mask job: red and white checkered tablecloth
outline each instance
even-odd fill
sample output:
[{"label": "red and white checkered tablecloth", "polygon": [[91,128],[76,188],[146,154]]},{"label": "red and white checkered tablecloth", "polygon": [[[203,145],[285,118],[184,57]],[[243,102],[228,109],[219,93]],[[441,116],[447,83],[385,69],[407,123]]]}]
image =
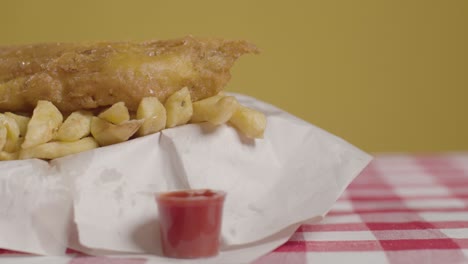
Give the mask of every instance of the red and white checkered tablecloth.
[{"label": "red and white checkered tablecloth", "polygon": [[317,224],[304,225],[300,227],[290,240],[273,252],[257,260],[254,264],[273,263],[403,263],[468,263],[468,154],[420,155],[377,155],[375,159],[348,188],[323,221]]},{"label": "red and white checkered tablecloth", "polygon": [[[348,188],[322,222],[315,224],[305,224],[299,228],[289,241],[272,252],[258,259],[255,264],[295,263],[299,264],[314,263],[360,263],[468,263],[468,152],[455,154],[423,155],[377,155],[375,159]],[[69,260],[68,264],[138,264],[145,263],[145,259],[116,259],[76,255],[73,259]],[[40,261],[41,257],[34,257],[21,263],[53,263],[51,257]],[[4,251],[0,254],[12,252]]]}]

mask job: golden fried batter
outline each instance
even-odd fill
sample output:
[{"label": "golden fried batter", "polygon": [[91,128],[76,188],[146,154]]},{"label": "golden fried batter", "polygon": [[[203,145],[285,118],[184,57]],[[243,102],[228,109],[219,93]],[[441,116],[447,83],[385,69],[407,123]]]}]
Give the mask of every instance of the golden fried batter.
[{"label": "golden fried batter", "polygon": [[162,103],[176,91],[184,87],[189,87],[193,101],[216,95],[230,79],[230,69],[237,58],[246,53],[257,53],[257,47],[245,41],[230,41],[215,39],[204,40],[190,37],[180,39],[161,41],[152,41],[140,43],[124,42],[108,42],[77,44],[58,43],[0,47],[0,111],[32,111],[38,100],[49,100],[62,111],[67,112],[83,109],[92,109],[103,106],[107,106],[119,101],[124,101],[130,110],[135,110],[143,97],[156,96]]}]

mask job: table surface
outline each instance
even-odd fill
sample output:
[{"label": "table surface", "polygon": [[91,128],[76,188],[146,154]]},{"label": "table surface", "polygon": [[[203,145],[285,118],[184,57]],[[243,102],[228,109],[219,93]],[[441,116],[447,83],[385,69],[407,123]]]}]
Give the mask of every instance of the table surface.
[{"label": "table surface", "polygon": [[[442,263],[468,263],[468,153],[428,155],[379,154],[347,189],[321,223],[302,225],[286,243],[270,253],[258,259],[254,264],[264,264],[291,263],[295,264],[320,263]],[[70,260],[68,264],[101,263],[138,264],[146,262],[140,259],[113,259],[102,257],[80,256]],[[0,254],[9,252],[0,250]]]},{"label": "table surface", "polygon": [[274,251],[257,260],[254,264],[279,263],[441,263],[468,263],[468,154],[456,154],[422,155],[377,155],[371,163],[348,188],[321,223],[301,226],[289,241]]}]

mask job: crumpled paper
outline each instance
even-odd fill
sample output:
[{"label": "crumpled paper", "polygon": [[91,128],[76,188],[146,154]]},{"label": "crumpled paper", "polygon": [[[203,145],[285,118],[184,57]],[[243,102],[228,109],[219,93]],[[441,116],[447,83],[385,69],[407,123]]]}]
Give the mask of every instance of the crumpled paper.
[{"label": "crumpled paper", "polygon": [[227,194],[224,209],[222,232],[222,250],[219,256],[205,260],[199,263],[231,263],[249,262],[272,250],[286,241],[301,223],[322,218],[348,185],[371,160],[370,156],[341,139],[323,130],[268,104],[243,95],[235,95],[241,104],[260,110],[267,115],[267,124],[264,139],[254,140],[248,139],[229,125],[191,124],[165,130],[160,133],[54,160],[50,162],[35,160],[0,162],[0,232],[0,247],[8,249],[44,255],[62,255],[66,246],[91,254],[138,254],[154,263],[169,260],[161,256],[157,209],[153,193],[168,190],[194,188],[208,188],[225,190]]}]

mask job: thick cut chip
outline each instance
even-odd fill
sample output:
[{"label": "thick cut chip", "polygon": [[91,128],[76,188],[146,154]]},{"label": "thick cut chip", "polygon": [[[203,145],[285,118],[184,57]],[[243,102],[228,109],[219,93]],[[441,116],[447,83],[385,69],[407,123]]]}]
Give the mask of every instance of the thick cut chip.
[{"label": "thick cut chip", "polygon": [[17,152],[21,150],[21,146],[24,141],[24,137],[19,137],[17,141],[13,143],[8,143],[11,141],[7,141],[7,144],[4,149],[4,151],[11,153],[13,153]]},{"label": "thick cut chip", "polygon": [[12,153],[4,151],[0,151],[0,161],[17,160],[19,156],[19,152],[12,152]]},{"label": "thick cut chip", "polygon": [[27,131],[27,127],[30,120],[30,117],[28,117],[21,115],[15,114],[10,112],[6,112],[5,115],[15,120],[18,125],[20,132],[20,136],[25,136],[25,135]]},{"label": "thick cut chip", "polygon": [[6,128],[7,132],[6,142],[4,146],[3,150],[9,152],[13,152],[17,150],[17,144],[20,134],[20,130],[18,125],[16,121],[12,118],[3,114],[0,114],[0,124],[4,126]]},{"label": "thick cut chip", "polygon": [[33,112],[32,118],[28,124],[27,132],[25,136],[25,140],[22,145],[22,148],[28,148],[36,146],[47,142],[54,138],[54,136],[57,131],[63,120],[63,117],[59,110],[50,102],[41,100],[42,101],[38,101],[37,105]]},{"label": "thick cut chip", "polygon": [[266,126],[266,118],[264,114],[258,111],[240,105],[238,109],[231,118],[229,122],[238,129],[246,136],[250,138],[263,138],[264,131]]},{"label": "thick cut chip", "polygon": [[143,122],[142,120],[132,120],[124,122],[118,125],[113,124],[107,121],[97,117],[93,117],[91,123],[91,133],[96,140],[100,146],[105,146],[118,143],[123,142],[129,139],[140,127]]},{"label": "thick cut chip", "polygon": [[111,107],[99,114],[99,117],[114,124],[120,124],[130,119],[130,115],[127,107],[126,107],[124,102],[120,102],[113,104]]},{"label": "thick cut chip", "polygon": [[0,124],[0,151],[3,150],[5,145],[6,145],[7,139],[7,131],[6,127]]},{"label": "thick cut chip", "polygon": [[171,128],[179,125],[186,124],[190,119],[193,113],[192,101],[191,100],[190,93],[187,87],[185,87],[170,96],[166,101],[165,106],[167,113],[166,127]]},{"label": "thick cut chip", "polygon": [[88,112],[84,111],[77,111],[70,114],[61,126],[57,132],[56,139],[62,141],[76,141],[80,139],[89,135],[90,133],[91,122],[92,114]]},{"label": "thick cut chip", "polygon": [[137,133],[138,136],[144,136],[150,134],[155,133],[165,128],[166,124],[166,110],[163,104],[155,97],[147,97],[142,99],[137,110],[136,118],[144,121]]},{"label": "thick cut chip", "polygon": [[19,154],[19,158],[22,159],[38,158],[43,159],[53,159],[77,153],[92,149],[99,147],[97,143],[92,137],[87,137],[80,140],[73,142],[52,142],[46,143],[39,145],[26,149],[22,149]]},{"label": "thick cut chip", "polygon": [[202,100],[193,103],[193,115],[191,121],[195,123],[200,122],[209,122],[216,125],[219,125],[227,122],[237,110],[239,105],[235,97],[218,95]]}]

